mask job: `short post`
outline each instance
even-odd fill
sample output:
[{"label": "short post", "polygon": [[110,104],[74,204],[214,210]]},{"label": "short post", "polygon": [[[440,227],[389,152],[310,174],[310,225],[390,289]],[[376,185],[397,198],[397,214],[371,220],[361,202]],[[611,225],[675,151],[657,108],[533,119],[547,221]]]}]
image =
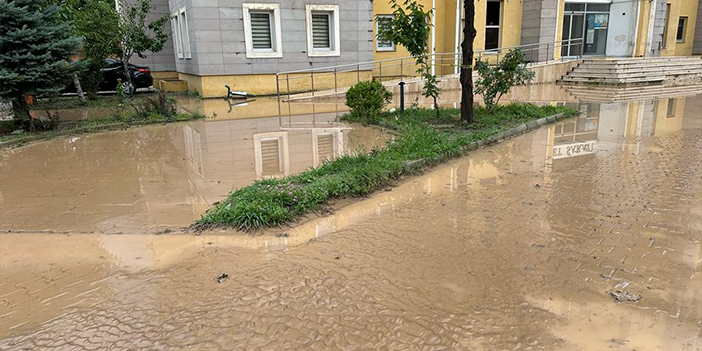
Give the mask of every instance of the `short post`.
[{"label": "short post", "polygon": [[312,97],[316,96],[315,95],[314,78],[313,74],[314,70],[310,71],[311,77],[311,81]]},{"label": "short post", "polygon": [[403,63],[404,59],[400,59],[400,80],[403,81]]},{"label": "short post", "polygon": [[361,64],[357,65],[357,83],[360,83],[360,65]]},{"label": "short post", "polygon": [[338,91],[337,73],[337,68],[334,68],[334,82],[335,88],[334,86],[335,92],[336,94]]},{"label": "short post", "polygon": [[404,116],[404,96],[405,82],[401,81],[399,84],[400,90],[400,113],[403,118]]},{"label": "short post", "polygon": [[291,97],[290,86],[290,79],[289,74],[286,74],[286,78],[287,94],[287,99],[289,102]]},{"label": "short post", "polygon": [[280,87],[279,76],[280,75],[276,74],[276,79],[277,99],[278,115],[279,117],[282,115],[281,104],[280,98],[281,100]]},{"label": "short post", "polygon": [[380,61],[379,64],[379,80],[382,84],[383,73],[382,75],[382,61]]}]

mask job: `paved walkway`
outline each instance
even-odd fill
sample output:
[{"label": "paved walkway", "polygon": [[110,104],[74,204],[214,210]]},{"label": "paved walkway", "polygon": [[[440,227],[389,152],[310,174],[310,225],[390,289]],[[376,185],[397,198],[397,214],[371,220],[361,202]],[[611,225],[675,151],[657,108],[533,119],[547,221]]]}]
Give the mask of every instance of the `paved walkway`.
[{"label": "paved walkway", "polygon": [[[209,233],[204,235],[0,234],[0,350],[71,349],[147,349],[270,350],[290,349],[581,350],[702,350],[702,152],[702,97],[678,99],[670,117],[664,104],[585,105],[583,118],[547,127],[449,163],[321,219],[287,230],[289,238],[269,236],[247,238]],[[634,301],[616,302],[609,292],[629,293]],[[230,276],[220,284],[213,279],[223,272]]]}]

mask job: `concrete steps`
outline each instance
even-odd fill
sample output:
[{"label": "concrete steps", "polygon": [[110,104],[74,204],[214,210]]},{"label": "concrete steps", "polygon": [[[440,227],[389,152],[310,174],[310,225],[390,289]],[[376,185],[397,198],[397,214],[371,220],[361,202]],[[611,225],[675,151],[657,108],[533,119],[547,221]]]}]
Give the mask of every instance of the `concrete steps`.
[{"label": "concrete steps", "polygon": [[679,86],[651,85],[639,86],[634,85],[624,86],[595,86],[569,83],[561,85],[572,95],[579,100],[583,101],[598,102],[620,102],[679,97],[702,94],[702,84]]},{"label": "concrete steps", "polygon": [[661,57],[657,58],[632,58],[610,59],[586,59],[558,81],[569,83],[580,84],[600,84],[615,85],[638,84],[659,84],[669,82],[674,82],[679,80],[702,79],[702,57]]}]

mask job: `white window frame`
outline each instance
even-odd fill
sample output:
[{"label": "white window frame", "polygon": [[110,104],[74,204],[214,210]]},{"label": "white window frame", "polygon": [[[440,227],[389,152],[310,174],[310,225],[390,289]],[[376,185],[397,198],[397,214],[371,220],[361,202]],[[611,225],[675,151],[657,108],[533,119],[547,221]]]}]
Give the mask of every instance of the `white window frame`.
[{"label": "white window frame", "polygon": [[[242,5],[245,36],[245,42],[247,58],[283,58],[282,43],[282,37],[280,13],[280,8],[279,4],[266,4],[244,3]],[[273,18],[272,38],[273,50],[269,51],[254,50],[253,48],[250,11],[263,11],[272,12]]]},{"label": "white window frame", "polygon": [[[275,178],[281,176],[288,176],[290,172],[290,163],[288,141],[288,132],[273,132],[269,133],[253,134],[255,159],[255,166],[257,177],[258,179],[269,178]],[[282,158],[281,166],[282,175],[264,176],[263,173],[262,154],[261,141],[266,140],[271,140],[273,139],[277,139],[280,150],[280,157]]]},{"label": "white window frame", "polygon": [[[676,43],[685,43],[687,38],[687,29],[689,22],[689,17],[687,16],[679,16],[678,18],[678,22],[675,29],[676,29]],[[680,27],[680,21],[683,20],[683,27],[682,38],[678,38],[678,31]]]},{"label": "white window frame", "polygon": [[[503,0],[488,0],[488,2],[494,2],[499,3],[499,25],[487,25],[487,17],[486,21],[484,33],[485,38],[484,43],[485,44],[487,37],[487,29],[498,29],[498,41],[497,48],[489,49],[485,48],[483,54],[490,55],[497,55],[501,47],[502,31],[503,17],[504,5]],[[486,17],[487,15],[487,7],[486,9]]]},{"label": "white window frame", "polygon": [[[321,57],[340,56],[340,32],[339,5],[308,5],[306,7],[306,17],[308,57]],[[313,43],[312,20],[312,12],[325,12],[330,13],[330,17],[331,21],[330,25],[332,33],[330,33],[331,49],[315,49]]]},{"label": "white window frame", "polygon": [[179,21],[183,22],[179,24],[182,26],[181,32],[182,36],[181,38],[182,44],[182,49],[183,55],[185,59],[192,59],[191,50],[191,46],[189,34],[188,19],[185,7],[182,7],[179,11]]},{"label": "white window frame", "polygon": [[379,47],[380,41],[377,36],[380,32],[380,23],[379,19],[383,18],[392,20],[394,19],[394,15],[390,14],[385,14],[381,15],[376,16],[376,51],[379,52],[392,52],[396,51],[396,47],[394,42],[390,41],[391,47]]},{"label": "white window frame", "polygon": [[184,58],[180,32],[180,18],[179,13],[171,13],[171,28],[173,35],[173,39],[176,52],[178,59],[183,59]]}]

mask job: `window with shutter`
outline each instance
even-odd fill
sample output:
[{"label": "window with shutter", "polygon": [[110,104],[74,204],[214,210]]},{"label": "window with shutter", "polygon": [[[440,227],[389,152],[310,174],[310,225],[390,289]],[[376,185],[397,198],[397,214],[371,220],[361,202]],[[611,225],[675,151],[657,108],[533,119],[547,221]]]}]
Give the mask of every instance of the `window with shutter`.
[{"label": "window with shutter", "polygon": [[172,22],[172,28],[174,44],[178,58],[182,59],[183,57],[183,49],[181,44],[180,31],[179,16],[176,14],[174,14],[171,20]]},{"label": "window with shutter", "polygon": [[307,48],[309,57],[319,57],[340,56],[340,50],[339,5],[306,5]]},{"label": "window with shutter", "polygon": [[250,12],[251,26],[251,34],[252,46],[254,50],[264,50],[268,51],[273,50],[273,41],[271,19],[271,12]]},{"label": "window with shutter", "polygon": [[281,163],[280,146],[280,139],[277,138],[273,139],[267,139],[261,140],[261,150],[262,172],[262,176],[268,176],[279,175],[282,171]]},{"label": "window with shutter", "polygon": [[331,36],[330,13],[325,13],[313,12],[311,16],[312,20],[313,49],[331,49]]},{"label": "window with shutter", "polygon": [[[379,33],[384,30],[389,29],[394,15],[378,15],[376,23],[377,29],[376,27],[376,32]],[[393,42],[387,40],[377,39],[376,45],[377,43],[376,50],[379,51],[395,51],[395,46]]]},{"label": "window with shutter", "polygon": [[326,161],[334,159],[334,141],[333,134],[319,134],[317,137],[318,159],[318,165],[322,165]]},{"label": "window with shutter", "polygon": [[180,11],[179,19],[180,29],[181,36],[180,37],[183,55],[184,55],[184,58],[189,59],[191,58],[190,42],[188,25],[187,20],[187,15],[184,7]]}]

